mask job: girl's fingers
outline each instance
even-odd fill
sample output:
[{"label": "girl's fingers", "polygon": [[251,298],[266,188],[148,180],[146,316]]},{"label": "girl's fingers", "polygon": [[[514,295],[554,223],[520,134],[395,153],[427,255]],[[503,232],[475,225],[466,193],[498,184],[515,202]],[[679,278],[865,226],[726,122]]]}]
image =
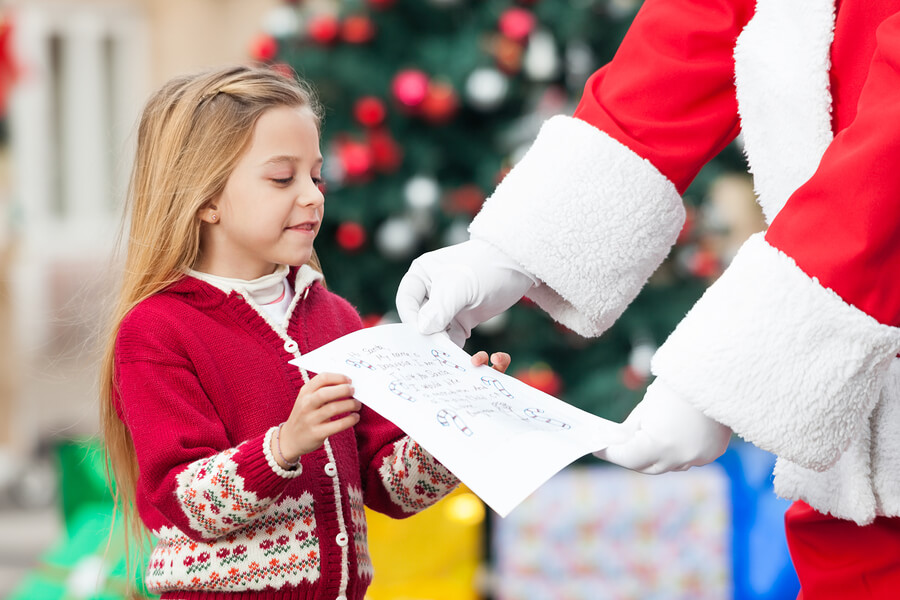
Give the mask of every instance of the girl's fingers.
[{"label": "girl's fingers", "polygon": [[362,404],[356,399],[351,397],[328,402],[313,410],[307,405],[294,410],[284,425],[281,432],[281,439],[291,447],[299,450],[297,454],[306,454],[320,447],[327,437],[355,425],[360,419],[359,414]]},{"label": "girl's fingers", "polygon": [[320,373],[315,376],[300,389],[300,394],[310,394],[324,387],[332,386],[342,384],[348,384],[352,383],[349,377],[340,374],[332,373]]},{"label": "girl's fingers", "polygon": [[321,388],[307,395],[304,400],[311,410],[316,410],[327,404],[336,400],[347,398],[351,398],[355,392],[355,388],[352,385],[345,383],[334,385],[330,385]]},{"label": "girl's fingers", "polygon": [[490,361],[492,367],[499,372],[505,373],[511,362],[510,354],[503,352],[496,352],[488,356],[487,352],[483,351],[480,351],[472,356],[471,361],[474,366],[488,365]]},{"label": "girl's fingers", "polygon": [[359,412],[353,412],[338,419],[327,421],[317,428],[317,430],[324,439],[354,426],[359,421],[360,417]]},{"label": "girl's fingers", "polygon": [[361,403],[353,397],[345,400],[337,400],[326,404],[318,409],[317,416],[323,422],[328,421],[339,415],[343,415],[344,413],[357,412],[361,409]]},{"label": "girl's fingers", "polygon": [[480,366],[488,364],[488,355],[486,351],[480,351],[471,357],[471,361],[474,366]]},{"label": "girl's fingers", "polygon": [[505,373],[511,363],[511,359],[510,355],[504,352],[497,352],[492,354],[490,358],[494,369],[502,373]]}]

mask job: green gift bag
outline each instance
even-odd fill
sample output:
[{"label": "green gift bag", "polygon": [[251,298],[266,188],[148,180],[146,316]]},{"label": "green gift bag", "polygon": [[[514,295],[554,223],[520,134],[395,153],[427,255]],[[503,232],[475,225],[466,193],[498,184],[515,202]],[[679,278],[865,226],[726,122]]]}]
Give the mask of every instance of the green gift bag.
[{"label": "green gift bag", "polygon": [[153,598],[144,588],[143,577],[150,548],[131,543],[131,574],[126,568],[124,530],[120,514],[113,521],[113,500],[106,483],[103,453],[97,440],[64,442],[57,447],[61,495],[60,501],[66,533],[41,557],[39,566],[27,575],[8,600],[109,600]]}]

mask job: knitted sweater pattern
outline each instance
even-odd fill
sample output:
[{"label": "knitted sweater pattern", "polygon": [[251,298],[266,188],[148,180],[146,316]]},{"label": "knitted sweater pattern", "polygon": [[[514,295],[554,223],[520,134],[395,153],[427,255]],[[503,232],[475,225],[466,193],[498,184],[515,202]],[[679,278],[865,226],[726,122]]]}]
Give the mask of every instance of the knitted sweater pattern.
[{"label": "knitted sweater pattern", "polygon": [[165,598],[200,599],[362,599],[374,573],[368,555],[364,506],[399,519],[435,504],[458,484],[458,479],[394,425],[364,406],[357,426],[329,438],[320,449],[303,456],[297,470],[281,470],[268,448],[278,425],[287,418],[306,375],[286,361],[361,327],[359,316],[348,302],[326,290],[308,267],[290,271],[296,292],[284,324],[273,323],[247,294],[236,291],[227,294],[209,284],[188,276],[138,305],[122,322],[116,344],[117,409],[132,436],[140,470],[136,499],[139,515],[158,540],[150,558],[146,580],[149,589]]}]

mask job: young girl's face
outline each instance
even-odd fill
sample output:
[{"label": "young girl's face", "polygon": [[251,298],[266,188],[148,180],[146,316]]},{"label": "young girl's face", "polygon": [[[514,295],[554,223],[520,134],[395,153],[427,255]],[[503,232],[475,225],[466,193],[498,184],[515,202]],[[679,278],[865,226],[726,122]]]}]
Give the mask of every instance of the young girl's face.
[{"label": "young girl's face", "polygon": [[322,157],[320,152],[317,126],[312,112],[306,107],[276,107],[266,111],[257,120],[248,149],[238,161],[221,194],[201,211],[201,218],[208,224],[201,231],[201,254],[196,268],[207,273],[250,280],[272,273],[278,264],[301,265],[309,261],[323,215],[324,197],[321,188]]}]

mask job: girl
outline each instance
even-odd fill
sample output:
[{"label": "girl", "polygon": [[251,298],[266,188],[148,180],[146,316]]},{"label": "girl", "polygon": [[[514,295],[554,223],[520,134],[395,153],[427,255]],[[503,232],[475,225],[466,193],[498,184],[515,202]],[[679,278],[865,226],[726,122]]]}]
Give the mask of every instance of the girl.
[{"label": "girl", "polygon": [[[324,373],[311,377],[286,361],[361,327],[359,316],[346,301],[325,290],[313,245],[324,212],[317,107],[304,86],[265,68],[233,67],[172,80],[150,99],[141,119],[129,197],[131,218],[124,279],[115,311],[102,374],[102,425],[120,500],[133,529],[143,523],[157,538],[146,575],[147,588],[165,598],[362,599],[373,574],[367,551],[364,505],[394,517],[406,517],[435,503],[459,483],[455,477],[399,429],[356,401],[349,378]],[[508,367],[509,356],[499,352],[492,357],[498,371]],[[473,364],[487,364],[486,352],[473,357]]]}]

